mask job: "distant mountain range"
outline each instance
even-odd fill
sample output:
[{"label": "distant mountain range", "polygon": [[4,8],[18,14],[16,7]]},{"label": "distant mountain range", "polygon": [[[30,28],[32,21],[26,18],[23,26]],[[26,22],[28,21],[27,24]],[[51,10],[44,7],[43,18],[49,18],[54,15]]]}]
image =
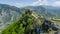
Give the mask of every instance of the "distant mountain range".
[{"label": "distant mountain range", "polygon": [[34,10],[39,14],[43,15],[45,17],[49,17],[47,18],[51,17],[60,18],[60,14],[59,16],[60,12],[60,7],[56,7],[50,6],[29,6],[24,8],[30,8]]}]

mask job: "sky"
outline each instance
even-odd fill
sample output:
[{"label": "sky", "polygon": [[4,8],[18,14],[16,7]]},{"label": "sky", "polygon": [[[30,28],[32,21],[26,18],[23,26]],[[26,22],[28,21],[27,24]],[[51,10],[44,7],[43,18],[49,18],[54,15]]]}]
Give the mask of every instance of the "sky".
[{"label": "sky", "polygon": [[60,6],[60,0],[0,0],[0,4],[7,4],[13,6],[19,7],[30,6],[37,6],[42,5],[55,6]]}]

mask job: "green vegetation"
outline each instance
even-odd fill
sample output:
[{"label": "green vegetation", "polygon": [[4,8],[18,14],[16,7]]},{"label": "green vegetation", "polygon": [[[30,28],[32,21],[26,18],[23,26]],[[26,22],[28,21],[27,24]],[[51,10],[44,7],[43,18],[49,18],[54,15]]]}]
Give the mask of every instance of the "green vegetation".
[{"label": "green vegetation", "polygon": [[31,31],[30,30],[34,29],[34,24],[33,26],[34,22],[34,18],[32,18],[31,14],[26,13],[30,11],[29,10],[24,14],[23,14],[21,18],[9,26],[9,27],[2,31],[2,34],[28,34],[26,33]]}]

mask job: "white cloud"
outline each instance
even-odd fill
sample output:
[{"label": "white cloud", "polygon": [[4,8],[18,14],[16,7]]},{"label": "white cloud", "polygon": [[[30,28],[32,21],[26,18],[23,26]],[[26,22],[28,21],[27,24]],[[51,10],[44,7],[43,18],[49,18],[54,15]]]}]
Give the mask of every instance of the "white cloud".
[{"label": "white cloud", "polygon": [[14,6],[19,7],[21,7],[30,6],[29,2],[28,4],[24,3],[15,3]]},{"label": "white cloud", "polygon": [[25,4],[17,3],[11,4],[14,6],[20,7],[27,6],[35,6],[44,5],[55,6],[60,6],[60,1],[55,1],[53,2],[45,0],[38,0],[36,1],[31,4],[27,4],[23,3]]},{"label": "white cloud", "polygon": [[42,5],[48,5],[50,3],[46,0],[43,0],[42,3]]},{"label": "white cloud", "polygon": [[42,5],[48,5],[48,1],[46,0],[39,0],[37,1],[32,3],[31,5],[35,6]]},{"label": "white cloud", "polygon": [[15,3],[15,6],[20,7],[22,5],[19,3]]},{"label": "white cloud", "polygon": [[57,2],[53,2],[52,5],[53,6],[60,6],[60,1],[55,1]]},{"label": "white cloud", "polygon": [[39,5],[40,1],[35,1],[37,2],[34,2],[30,5],[34,6]]},{"label": "white cloud", "polygon": [[32,3],[31,5],[34,6],[45,5],[56,6],[60,6],[60,1],[56,1],[52,2],[45,0],[37,0],[37,1]]}]

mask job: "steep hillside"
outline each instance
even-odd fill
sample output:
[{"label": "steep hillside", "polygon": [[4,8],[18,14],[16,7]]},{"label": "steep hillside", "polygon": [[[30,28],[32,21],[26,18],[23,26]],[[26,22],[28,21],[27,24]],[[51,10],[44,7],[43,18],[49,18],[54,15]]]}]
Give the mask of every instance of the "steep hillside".
[{"label": "steep hillside", "polygon": [[[34,20],[33,16],[31,16],[30,12],[27,12],[26,10],[25,14],[23,14],[21,18],[12,24],[6,29],[1,33],[4,34],[25,34],[26,33],[27,34],[28,32],[29,31],[33,29],[34,29],[33,26],[34,22],[33,24]],[[28,11],[29,11],[29,10],[28,9]],[[12,29],[12,30],[11,31],[11,29]],[[25,33],[25,31],[26,31],[26,32]]]},{"label": "steep hillside", "polygon": [[0,4],[0,31],[7,27],[7,26],[19,18],[20,18],[21,14],[22,14],[19,8],[12,6],[4,4]]},{"label": "steep hillside", "polygon": [[26,11],[25,9],[25,14],[22,15],[22,17],[12,24],[7,28],[1,32],[3,33],[1,34],[40,34],[49,33],[49,31],[54,31],[53,34],[54,32],[60,30],[58,29],[60,28],[54,27],[58,25],[54,25],[54,23],[49,20],[47,20],[33,11],[29,9],[27,9]]}]

